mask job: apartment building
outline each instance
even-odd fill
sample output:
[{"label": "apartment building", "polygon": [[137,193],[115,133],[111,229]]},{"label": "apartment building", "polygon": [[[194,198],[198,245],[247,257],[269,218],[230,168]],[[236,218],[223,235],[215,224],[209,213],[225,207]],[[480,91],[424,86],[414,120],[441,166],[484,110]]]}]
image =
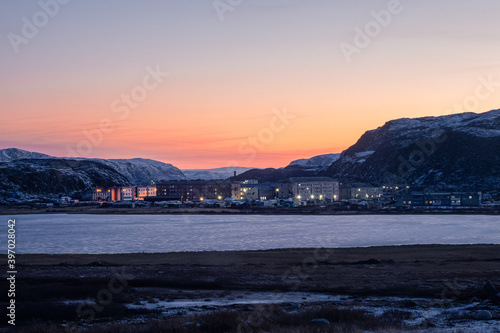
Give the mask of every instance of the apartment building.
[{"label": "apartment building", "polygon": [[329,177],[292,177],[278,183],[278,198],[293,198],[300,201],[315,200],[328,200],[333,201],[339,199],[339,182]]},{"label": "apartment building", "polygon": [[396,207],[405,207],[428,206],[430,207],[435,206],[480,206],[482,202],[482,192],[437,192],[433,193],[419,192],[413,192],[411,193],[401,194],[396,196]]},{"label": "apartment building", "polygon": [[211,199],[222,200],[226,198],[233,198],[236,197],[237,200],[240,193],[240,184],[232,183],[228,181],[220,180],[207,181],[199,180],[181,180],[179,181],[161,181],[156,184],[157,190],[157,196],[164,197],[180,197],[182,201],[202,201],[206,199]]},{"label": "apartment building", "polygon": [[356,199],[371,200],[380,198],[383,196],[384,190],[382,187],[373,185],[368,183],[341,183],[340,186],[340,199],[345,200]]}]

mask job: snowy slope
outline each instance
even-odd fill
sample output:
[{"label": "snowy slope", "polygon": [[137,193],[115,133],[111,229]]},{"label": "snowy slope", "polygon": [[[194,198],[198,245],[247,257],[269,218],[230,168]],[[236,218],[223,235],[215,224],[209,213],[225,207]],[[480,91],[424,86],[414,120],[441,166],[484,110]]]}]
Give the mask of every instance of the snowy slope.
[{"label": "snowy slope", "polygon": [[[42,193],[44,187],[48,192],[58,187],[51,184],[42,185],[42,180],[48,179],[42,174],[35,176],[38,171],[42,173],[46,172],[61,175],[74,175],[76,186],[70,187],[68,179],[64,178],[65,184],[62,188],[73,189],[84,189],[93,184],[106,184],[103,178],[110,177],[110,184],[133,185],[149,185],[152,181],[167,180],[182,180],[186,178],[182,172],[173,165],[153,160],[137,158],[133,159],[97,159],[75,158],[61,158],[14,148],[0,150],[0,163],[5,162],[0,171],[0,177],[7,175],[5,187],[21,189],[28,185],[23,183],[23,172],[29,173],[36,181],[40,183],[38,192]],[[77,174],[68,169],[72,166],[79,169]],[[41,160],[49,160],[53,162],[44,164]],[[84,175],[87,171],[93,176],[89,177]],[[23,167],[16,172],[18,166]],[[86,166],[90,170],[85,170]]]},{"label": "snowy slope", "polygon": [[314,157],[307,159],[302,159],[296,160],[291,162],[288,166],[299,166],[308,168],[312,168],[323,169],[328,167],[334,162],[339,159],[340,155],[341,154],[324,154],[322,155],[314,156]]},{"label": "snowy slope", "polygon": [[374,130],[367,131],[355,144],[341,154],[340,158],[327,169],[327,175],[347,181],[359,181],[383,184],[403,184],[465,190],[473,189],[484,190],[500,187],[500,109],[483,113],[466,113],[435,117],[428,117],[412,119],[406,118],[393,120]]},{"label": "snowy slope", "polygon": [[325,154],[306,159],[301,159],[293,161],[286,167],[279,168],[251,169],[238,175],[234,180],[243,180],[252,179],[257,180],[260,182],[276,182],[291,177],[298,177],[315,176],[319,173],[323,172],[335,161],[340,157],[340,154]]},{"label": "snowy slope", "polygon": [[188,169],[182,170],[183,174],[185,175],[187,179],[194,180],[200,179],[203,180],[207,180],[226,179],[234,176],[235,170],[238,175],[254,168],[242,167],[220,167],[222,168],[206,169]]},{"label": "snowy slope", "polygon": [[176,167],[170,164],[148,159],[135,158],[133,159],[92,159],[92,160],[103,164],[113,168],[128,179],[131,185],[149,185],[152,181],[154,182],[162,180],[182,180],[186,179],[185,175]]},{"label": "snowy slope", "polygon": [[35,152],[31,152],[15,148],[6,148],[8,149],[4,149],[0,150],[0,162],[9,162],[14,160],[25,159],[38,159],[55,158],[48,155],[43,154]]},{"label": "snowy slope", "polygon": [[90,189],[95,186],[102,187],[118,186],[127,185],[128,180],[114,169],[103,164],[92,161],[86,160],[54,159],[44,158],[46,159],[27,159],[15,160],[8,162],[0,162],[0,194],[8,192],[16,192],[22,195],[71,194],[77,192],[83,192]]}]

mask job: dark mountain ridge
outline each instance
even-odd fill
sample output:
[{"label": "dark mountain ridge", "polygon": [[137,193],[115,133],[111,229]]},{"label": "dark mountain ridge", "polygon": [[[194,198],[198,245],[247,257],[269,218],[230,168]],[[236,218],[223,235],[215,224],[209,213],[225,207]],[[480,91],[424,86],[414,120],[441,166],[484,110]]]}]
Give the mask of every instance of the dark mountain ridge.
[{"label": "dark mountain ridge", "polygon": [[323,174],[346,181],[359,181],[390,185],[407,185],[431,187],[442,189],[490,190],[500,187],[500,109],[479,114],[467,113],[436,117],[428,117],[411,119],[405,118],[390,121],[377,129],[368,131],[352,146],[343,152],[338,160],[331,165]]},{"label": "dark mountain ridge", "polygon": [[85,160],[51,159],[24,159],[7,162],[0,162],[0,192],[13,192],[31,195],[60,194],[68,194],[87,190],[95,186],[104,187],[119,186],[126,185],[129,180],[112,168],[97,162]]}]

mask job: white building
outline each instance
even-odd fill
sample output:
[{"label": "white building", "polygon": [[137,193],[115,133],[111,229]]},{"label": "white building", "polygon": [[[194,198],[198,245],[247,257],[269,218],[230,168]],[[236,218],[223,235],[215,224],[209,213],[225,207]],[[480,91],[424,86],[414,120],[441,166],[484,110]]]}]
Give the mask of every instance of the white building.
[{"label": "white building", "polygon": [[135,196],[136,200],[144,200],[145,197],[149,197],[156,196],[156,186],[138,186],[137,188],[136,186]]},{"label": "white building", "polygon": [[131,201],[135,199],[135,187],[121,187],[121,201]]},{"label": "white building", "polygon": [[318,200],[322,201],[326,200],[333,201],[339,199],[339,182],[328,177],[291,177],[279,183],[278,188],[279,198],[292,198],[299,201]]}]

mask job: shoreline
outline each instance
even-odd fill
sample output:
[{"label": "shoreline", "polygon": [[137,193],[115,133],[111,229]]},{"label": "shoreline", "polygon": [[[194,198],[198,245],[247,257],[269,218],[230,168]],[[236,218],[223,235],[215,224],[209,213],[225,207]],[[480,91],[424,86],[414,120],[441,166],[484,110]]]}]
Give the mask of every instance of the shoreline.
[{"label": "shoreline", "polygon": [[17,215],[46,214],[81,214],[104,215],[500,215],[500,209],[494,208],[487,209],[483,208],[473,209],[452,209],[448,208],[432,209],[406,209],[384,210],[375,209],[359,210],[339,210],[326,207],[269,208],[249,208],[243,209],[221,208],[165,208],[157,207],[151,208],[147,207],[127,208],[104,208],[90,206],[86,207],[43,208],[0,208],[0,215],[8,216]]},{"label": "shoreline", "polygon": [[[368,257],[377,254],[381,260],[415,260],[419,261],[432,260],[438,260],[443,258],[436,257],[436,253],[442,256],[446,255],[448,260],[466,260],[500,261],[500,244],[479,244],[425,244],[403,245],[392,245],[357,247],[320,248],[284,248],[257,250],[200,251],[118,253],[80,254],[71,253],[65,254],[17,254],[18,266],[55,265],[66,265],[68,260],[73,266],[89,265],[100,260],[107,265],[127,265],[174,264],[188,260],[190,264],[196,263],[214,265],[222,264],[232,260],[244,261],[248,263],[264,258],[276,260],[284,260],[283,263],[296,260],[295,256],[320,256],[314,253],[327,252],[329,261],[338,261],[343,264],[352,264],[352,262],[374,259]],[[471,253],[477,257],[471,257]],[[6,257],[6,253],[1,255]]]},{"label": "shoreline", "polygon": [[[92,333],[109,333],[121,331],[148,332],[152,331],[197,333],[204,332],[281,332],[284,324],[287,332],[317,331],[318,325],[326,325],[319,331],[380,332],[446,332],[483,330],[488,331],[499,326],[500,314],[500,245],[477,244],[467,245],[440,245],[436,244],[345,248],[313,248],[246,251],[107,254],[21,254],[16,257],[20,279],[17,283],[19,316],[19,332],[37,332],[44,333],[65,332],[68,325]],[[479,311],[486,311],[493,316],[487,321],[476,319]]]}]

